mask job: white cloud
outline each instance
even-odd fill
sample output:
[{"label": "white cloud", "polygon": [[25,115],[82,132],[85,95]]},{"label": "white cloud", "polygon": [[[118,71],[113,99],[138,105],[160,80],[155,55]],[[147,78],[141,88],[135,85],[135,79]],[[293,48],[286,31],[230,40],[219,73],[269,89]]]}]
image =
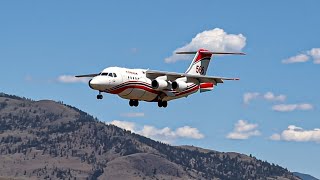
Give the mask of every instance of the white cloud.
[{"label": "white cloud", "polygon": [[204,138],[204,135],[200,133],[198,129],[196,128],[194,128],[189,126],[185,126],[183,127],[177,128],[176,131],[176,135],[179,137],[183,137],[196,139],[200,139]]},{"label": "white cloud", "polygon": [[285,101],[286,97],[286,96],[281,94],[277,96],[271,92],[268,92],[264,94],[263,98],[270,101]]},{"label": "white cloud", "polygon": [[169,127],[165,127],[161,129],[159,129],[153,126],[148,125],[144,125],[142,129],[136,131],[136,133],[140,134],[140,135],[144,136],[157,140],[167,143],[171,143],[172,142],[177,138],[174,131],[172,131]]},{"label": "white cloud", "polygon": [[304,54],[300,54],[295,56],[294,56],[284,60],[282,60],[282,63],[286,64],[295,63],[300,63],[305,62],[309,60],[309,56],[308,56]]},{"label": "white cloud", "polygon": [[294,63],[300,63],[307,62],[310,58],[310,56],[313,60],[313,63],[316,64],[320,64],[320,48],[312,48],[312,49],[305,52],[289,58],[281,61],[285,64]]},{"label": "white cloud", "polygon": [[168,143],[170,143],[174,141],[179,138],[201,139],[205,136],[201,133],[200,133],[198,129],[193,127],[187,126],[180,127],[175,130],[173,130],[168,127],[161,128],[157,128],[153,126],[148,125],[144,125],[142,128],[136,127],[138,126],[134,123],[132,122],[115,120],[106,124],[112,124],[121,128],[132,131],[133,132],[153,139]]},{"label": "white cloud", "polygon": [[229,133],[226,137],[229,139],[238,139],[242,140],[250,138],[252,136],[257,136],[261,135],[260,131],[258,129],[257,131],[258,124],[251,124],[244,120],[239,120],[235,125],[233,132]]},{"label": "white cloud", "polygon": [[256,99],[263,99],[269,101],[281,101],[281,102],[286,100],[286,96],[281,94],[279,95],[275,95],[275,94],[271,92],[266,92],[268,93],[263,94],[256,92],[248,92],[243,95],[243,100],[244,104],[249,104],[250,101]]},{"label": "white cloud", "polygon": [[121,116],[126,117],[144,117],[145,115],[145,113],[141,112],[137,112],[135,113],[127,113],[121,114]]},{"label": "white cloud", "polygon": [[185,55],[176,55],[175,52],[180,51],[195,51],[201,48],[204,48],[213,51],[229,52],[227,51],[238,52],[240,51],[245,47],[246,43],[246,37],[245,37],[241,34],[235,35],[237,34],[227,34],[224,30],[219,28],[215,28],[215,29],[204,31],[200,33],[199,33],[187,44],[175,50],[171,56],[165,59],[165,62],[170,63],[175,62],[179,60],[189,60],[191,56]]},{"label": "white cloud", "polygon": [[275,105],[271,108],[275,111],[282,112],[289,112],[297,110],[301,110],[305,111],[307,110],[311,110],[313,109],[313,105],[306,103],[302,103],[300,104],[281,104]]},{"label": "white cloud", "polygon": [[166,128],[159,129],[155,127],[147,125],[143,126],[142,130],[136,132],[144,136],[157,139],[162,139],[167,140],[179,138],[201,139],[204,138],[204,135],[200,133],[198,129],[193,127],[187,126],[180,127],[175,130],[172,130],[168,127],[164,127]]},{"label": "white cloud", "polygon": [[108,123],[108,124],[112,124],[121,128],[124,129],[132,131],[136,130],[135,129],[135,123],[126,121],[113,120],[113,121]]},{"label": "white cloud", "polygon": [[85,83],[89,83],[87,82],[91,79],[89,78],[76,78],[75,76],[67,75],[62,75],[58,77],[57,80],[58,82],[65,83],[80,83],[78,82]]},{"label": "white cloud", "polygon": [[250,93],[245,93],[243,96],[244,105],[245,104],[249,104],[250,101],[254,99],[257,99],[259,97],[260,93],[254,92],[252,93],[248,92]]},{"label": "white cloud", "polygon": [[287,129],[283,131],[279,134],[274,134],[271,136],[270,137],[271,140],[281,140],[288,141],[305,142],[315,142],[320,143],[320,129],[318,128],[316,128],[312,130],[304,130],[303,128],[295,126],[296,125],[289,125]]},{"label": "white cloud", "polygon": [[307,52],[308,56],[309,55],[313,58],[313,62],[316,64],[320,64],[320,48],[314,48]]}]

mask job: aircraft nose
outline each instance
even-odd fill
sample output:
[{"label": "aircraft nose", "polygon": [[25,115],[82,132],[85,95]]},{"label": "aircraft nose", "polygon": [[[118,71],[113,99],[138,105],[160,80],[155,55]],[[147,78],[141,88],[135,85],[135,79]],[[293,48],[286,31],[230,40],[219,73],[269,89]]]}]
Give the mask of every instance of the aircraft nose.
[{"label": "aircraft nose", "polygon": [[89,80],[88,84],[91,89],[95,89],[94,88],[91,84],[92,84],[92,80],[94,80],[93,79]]},{"label": "aircraft nose", "polygon": [[105,86],[99,79],[95,78],[94,78],[90,80],[89,83],[88,82],[90,88],[96,90],[102,90],[100,91],[105,90]]}]

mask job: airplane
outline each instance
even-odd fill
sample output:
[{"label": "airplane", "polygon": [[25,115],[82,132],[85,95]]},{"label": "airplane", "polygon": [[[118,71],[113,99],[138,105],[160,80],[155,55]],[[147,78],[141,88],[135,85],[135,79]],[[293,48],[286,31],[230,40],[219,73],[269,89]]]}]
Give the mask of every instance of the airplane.
[{"label": "airplane", "polygon": [[212,52],[205,49],[199,49],[198,51],[182,52],[176,52],[176,54],[195,54],[193,60],[185,73],[158,71],[146,69],[133,69],[117,67],[110,67],[106,68],[99,73],[94,74],[78,75],[74,77],[80,78],[87,77],[93,78],[88,83],[90,88],[99,92],[96,99],[103,99],[102,93],[116,94],[122,98],[129,100],[129,105],[136,107],[139,105],[139,101],[154,102],[158,102],[158,107],[162,107],[166,108],[168,105],[168,101],[186,97],[198,91],[203,92],[211,91],[218,83],[222,83],[226,80],[239,80],[239,78],[230,78],[210,76],[206,76],[208,66],[213,55],[245,55],[245,53],[239,52],[234,53],[232,52]]}]

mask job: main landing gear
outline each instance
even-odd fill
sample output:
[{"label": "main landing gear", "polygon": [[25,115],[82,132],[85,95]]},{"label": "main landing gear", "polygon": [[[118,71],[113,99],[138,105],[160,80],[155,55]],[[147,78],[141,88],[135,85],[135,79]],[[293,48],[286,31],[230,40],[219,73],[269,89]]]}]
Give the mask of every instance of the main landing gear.
[{"label": "main landing gear", "polygon": [[137,107],[139,105],[139,101],[137,100],[130,100],[129,103],[130,106],[134,106]]},{"label": "main landing gear", "polygon": [[97,94],[97,99],[103,99],[103,96],[100,91],[98,95]]},{"label": "main landing gear", "polygon": [[159,100],[158,103],[158,107],[162,107],[166,108],[168,104],[167,101],[163,101]]}]

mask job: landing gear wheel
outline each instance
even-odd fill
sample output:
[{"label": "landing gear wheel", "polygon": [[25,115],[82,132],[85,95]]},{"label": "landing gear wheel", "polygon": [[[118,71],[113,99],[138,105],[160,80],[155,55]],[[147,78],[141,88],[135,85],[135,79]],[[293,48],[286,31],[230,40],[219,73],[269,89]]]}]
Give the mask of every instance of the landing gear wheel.
[{"label": "landing gear wheel", "polygon": [[133,104],[136,108],[139,104],[139,101],[137,100],[132,101],[135,103]]},{"label": "landing gear wheel", "polygon": [[162,101],[162,105],[165,109],[166,108],[168,104],[167,101]]},{"label": "landing gear wheel", "polygon": [[130,106],[134,106],[137,107],[139,105],[139,101],[137,100],[130,100],[129,103]]},{"label": "landing gear wheel", "polygon": [[99,94],[98,96],[97,94],[97,99],[103,99],[103,95]]},{"label": "landing gear wheel", "polygon": [[132,100],[130,100],[129,103],[130,106],[133,106],[134,105],[134,101]]},{"label": "landing gear wheel", "polygon": [[159,100],[158,103],[158,107],[162,107],[166,108],[168,104],[167,101],[163,101]]}]

